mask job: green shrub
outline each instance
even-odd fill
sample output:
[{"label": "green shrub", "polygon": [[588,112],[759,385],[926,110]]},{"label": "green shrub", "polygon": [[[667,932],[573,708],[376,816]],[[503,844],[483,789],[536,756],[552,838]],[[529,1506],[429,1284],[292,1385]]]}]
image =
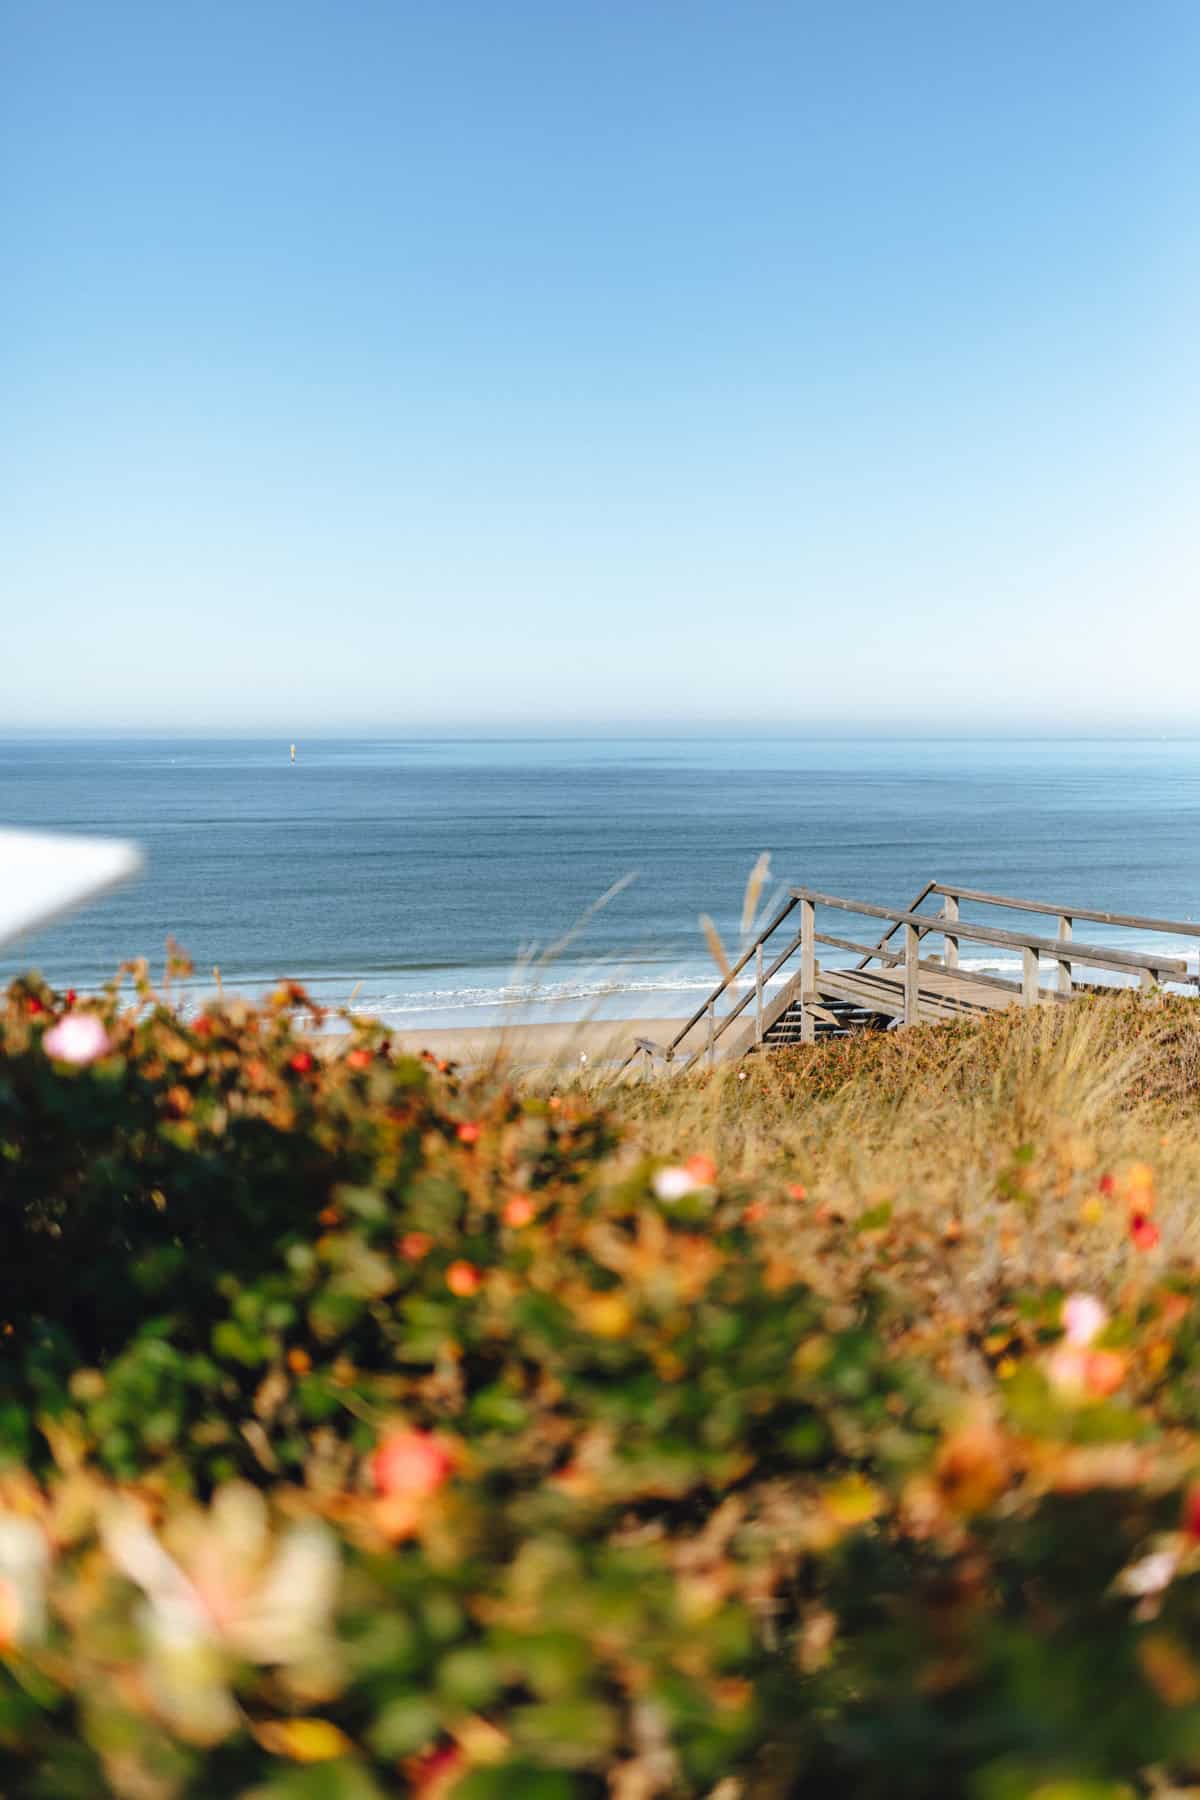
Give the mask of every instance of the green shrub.
[{"label": "green shrub", "polygon": [[[1024,1285],[991,1294],[985,1333],[953,1311],[954,1236],[919,1213],[810,1203],[796,1184],[725,1182],[703,1155],[664,1170],[585,1093],[538,1095],[392,1054],[380,1026],[355,1021],[318,1051],[293,1025],[304,994],[285,988],[261,1009],[228,1002],[190,1021],[143,989],[138,1004],[75,1008],[32,979],[9,989],[0,1042],[0,1185],[9,1253],[0,1272],[0,1792],[11,1795],[350,1800],[407,1792],[466,1800],[646,1800],[669,1795],[1112,1796],[1200,1777],[1200,1508],[1195,1504],[1200,1307],[1190,1271],[1144,1273],[1111,1316],[1064,1312],[1062,1288]],[[90,1020],[91,1052],[79,1062],[52,1054],[62,1018]],[[1134,1167],[1110,1205],[1150,1216],[1152,1173]],[[1037,1205],[1023,1176],[1011,1204]]]}]

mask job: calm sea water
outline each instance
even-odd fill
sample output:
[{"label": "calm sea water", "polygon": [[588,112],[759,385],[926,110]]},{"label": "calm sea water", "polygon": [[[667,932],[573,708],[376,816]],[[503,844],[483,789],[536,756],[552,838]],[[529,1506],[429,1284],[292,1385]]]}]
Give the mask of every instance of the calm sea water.
[{"label": "calm sea water", "polygon": [[[145,954],[159,968],[168,933],[189,950],[208,989],[214,964],[230,988],[256,990],[282,974],[303,980],[323,999],[340,1003],[361,983],[355,1004],[407,1024],[458,1023],[553,1012],[670,1015],[692,1010],[713,979],[697,916],[708,911],[734,951],[746,875],[761,850],[772,854],[771,894],[793,882],[899,907],[929,879],[1179,919],[1200,918],[1200,742],[925,742],[690,739],[676,740],[326,742],[301,745],[293,767],[285,743],[217,741],[0,742],[0,824],[132,837],[147,853],[143,879],[0,955],[0,976],[34,965],[62,985],[98,986],[124,957]],[[635,876],[543,967],[536,961],[624,876]],[[876,935],[865,920],[829,926],[857,939]],[[1088,938],[1109,941],[1115,933],[1088,926]]]}]

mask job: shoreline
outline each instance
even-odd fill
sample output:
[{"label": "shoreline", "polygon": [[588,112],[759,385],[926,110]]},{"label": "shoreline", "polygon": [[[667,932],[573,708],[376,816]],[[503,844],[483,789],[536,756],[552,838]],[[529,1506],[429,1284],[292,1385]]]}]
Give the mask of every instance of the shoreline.
[{"label": "shoreline", "polygon": [[[634,1047],[635,1037],[647,1037],[663,1045],[672,1039],[685,1021],[682,1017],[669,1019],[642,1018],[565,1020],[474,1026],[415,1028],[387,1033],[393,1048],[415,1055],[427,1050],[440,1059],[472,1067],[502,1059],[524,1069],[552,1068],[575,1072],[582,1068],[618,1064]],[[694,1028],[683,1043],[690,1049],[702,1042],[702,1025]]]}]

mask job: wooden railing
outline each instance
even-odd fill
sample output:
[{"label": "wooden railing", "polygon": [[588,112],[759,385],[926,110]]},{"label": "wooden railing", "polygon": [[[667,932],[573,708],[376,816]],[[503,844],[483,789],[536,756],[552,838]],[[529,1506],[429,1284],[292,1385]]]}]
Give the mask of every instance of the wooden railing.
[{"label": "wooden railing", "polygon": [[[820,942],[846,948],[846,941],[815,931],[815,910],[818,905],[891,922],[891,934],[899,927],[904,933],[904,957],[881,955],[881,945],[860,960],[859,968],[866,968],[872,960],[902,963],[905,975],[905,1024],[917,1020],[921,938],[930,933],[940,934],[945,942],[942,963],[924,965],[931,970],[952,972],[959,967],[959,945],[962,940],[1021,951],[1023,973],[1019,990],[999,977],[983,978],[986,984],[1011,987],[1026,1005],[1041,999],[1040,958],[1045,954],[1057,963],[1058,993],[1068,999],[1073,989],[1073,967],[1076,963],[1116,973],[1136,974],[1146,987],[1163,978],[1179,982],[1192,980],[1185,960],[1149,951],[1127,951],[1081,942],[1073,938],[1073,921],[1078,918],[1200,938],[1200,924],[1099,912],[1079,907],[1057,907],[933,883],[928,891],[943,896],[943,910],[937,915],[904,912],[807,889],[791,890],[800,905],[802,986],[807,991],[814,965],[813,946]],[[965,899],[1037,913],[1053,913],[1058,919],[1058,934],[1053,938],[963,920],[959,904]]]},{"label": "wooden railing", "polygon": [[[619,1074],[640,1055],[669,1063],[675,1060],[684,1041],[702,1020],[706,1021],[705,1043],[702,1049],[690,1052],[684,1060],[684,1067],[705,1055],[712,1062],[716,1043],[727,1029],[744,1013],[753,999],[755,1005],[756,1041],[762,1042],[766,986],[801,946],[800,933],[794,934],[768,966],[765,962],[765,946],[800,903],[794,890],[703,1003],[677,1031],[668,1044],[661,1046],[646,1038],[635,1038],[633,1050],[620,1066]],[[755,964],[754,987],[727,1013],[717,1018],[715,1006],[751,961]],[[933,890],[933,883],[927,883],[914,898],[912,905],[917,907]],[[883,951],[890,932],[875,946],[876,952]],[[858,953],[864,947],[855,943],[852,947]]]},{"label": "wooden railing", "polygon": [[[1127,950],[1080,941],[1073,936],[1076,920],[1200,940],[1200,923],[1126,914],[1072,905],[1031,900],[928,881],[907,909],[900,910],[797,887],[705,1000],[664,1047],[640,1037],[621,1068],[625,1069],[639,1056],[672,1063],[696,1026],[705,1021],[704,1043],[683,1056],[683,1066],[715,1058],[716,1043],[753,1002],[755,1010],[754,1043],[763,1041],[766,986],[796,954],[799,971],[782,996],[791,1004],[790,988],[800,1003],[801,1042],[814,1039],[819,966],[815,947],[822,945],[857,955],[854,972],[868,971],[872,963],[903,970],[903,1024],[916,1023],[921,1007],[921,974],[944,977],[958,970],[961,941],[1020,951],[1020,984],[974,970],[966,978],[972,987],[1003,990],[1024,1005],[1072,997],[1076,965],[1138,977],[1144,987],[1163,980],[1200,984],[1200,976],[1190,976],[1186,960],[1147,950]],[[1054,938],[963,919],[961,909],[964,902],[1049,916],[1057,920]],[[815,929],[818,906],[885,922],[888,928],[874,946]],[[717,1004],[753,961],[754,983],[729,1011],[718,1017]],[[766,946],[799,909],[799,929],[786,931],[782,948],[767,963]],[[944,953],[938,962],[920,956],[922,939],[932,934],[942,937]],[[1056,986],[1047,992],[1040,986],[1040,960],[1044,955],[1055,963]],[[932,894],[943,901],[938,914],[917,911]],[[903,951],[888,948],[897,931],[903,934]]]}]

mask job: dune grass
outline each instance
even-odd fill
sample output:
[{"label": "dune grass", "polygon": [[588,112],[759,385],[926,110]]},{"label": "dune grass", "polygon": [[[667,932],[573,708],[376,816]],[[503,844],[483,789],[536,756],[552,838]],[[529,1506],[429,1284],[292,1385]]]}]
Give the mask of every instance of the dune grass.
[{"label": "dune grass", "polygon": [[698,1152],[712,1156],[724,1179],[771,1193],[768,1220],[779,1239],[810,1251],[813,1222],[853,1221],[885,1210],[937,1230],[944,1272],[971,1313],[983,1313],[1000,1290],[1025,1282],[1084,1285],[1113,1298],[1144,1262],[1128,1232],[1128,1208],[1108,1201],[1152,1172],[1160,1258],[1192,1260],[1200,1242],[1200,1013],[1187,998],[1132,994],[1081,998],[1067,1008],[1012,1009],[967,1023],[857,1036],[753,1057],[709,1072],[594,1084],[637,1148],[657,1158],[679,1159]]}]

